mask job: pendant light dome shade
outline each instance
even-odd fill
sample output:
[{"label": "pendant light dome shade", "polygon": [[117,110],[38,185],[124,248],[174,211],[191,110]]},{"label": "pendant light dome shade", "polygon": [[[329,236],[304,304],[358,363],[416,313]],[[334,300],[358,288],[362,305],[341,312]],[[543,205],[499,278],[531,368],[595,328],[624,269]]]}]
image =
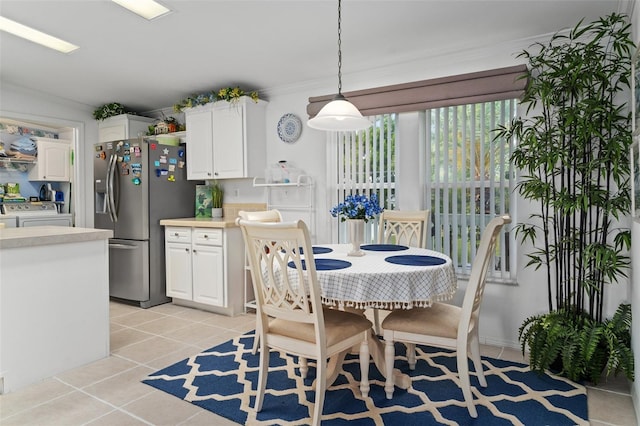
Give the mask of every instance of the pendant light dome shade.
[{"label": "pendant light dome shade", "polygon": [[321,109],[316,116],[308,121],[309,127],[320,130],[331,131],[353,131],[368,129],[372,124],[368,119],[364,118],[358,109],[341,94],[337,94],[335,98]]},{"label": "pendant light dome shade", "polygon": [[367,129],[373,124],[370,121],[363,117],[359,110],[342,95],[342,82],[341,75],[342,62],[341,39],[341,0],[338,0],[338,94],[334,97],[332,101],[325,105],[314,118],[310,119],[307,123],[311,128],[328,131],[355,131]]}]

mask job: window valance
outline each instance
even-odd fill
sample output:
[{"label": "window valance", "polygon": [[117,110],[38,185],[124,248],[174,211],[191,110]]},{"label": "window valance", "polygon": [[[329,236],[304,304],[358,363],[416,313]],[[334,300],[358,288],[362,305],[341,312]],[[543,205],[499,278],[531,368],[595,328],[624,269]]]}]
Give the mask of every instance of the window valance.
[{"label": "window valance", "polygon": [[[434,108],[518,98],[522,96],[527,82],[526,75],[527,69],[525,64],[509,67],[400,84],[343,93],[345,97],[357,107],[364,116],[388,113],[395,113],[424,110]],[[310,118],[314,117],[324,105],[332,100],[335,94],[309,98],[307,112]]]}]

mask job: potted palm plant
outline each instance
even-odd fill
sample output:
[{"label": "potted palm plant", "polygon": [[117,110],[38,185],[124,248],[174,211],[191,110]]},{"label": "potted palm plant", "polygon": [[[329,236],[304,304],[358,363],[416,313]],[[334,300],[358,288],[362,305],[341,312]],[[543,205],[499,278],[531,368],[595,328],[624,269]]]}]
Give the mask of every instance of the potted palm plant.
[{"label": "potted palm plant", "polygon": [[604,319],[603,308],[606,287],[625,278],[629,266],[630,230],[620,223],[630,212],[630,170],[628,156],[631,140],[631,125],[627,105],[620,102],[628,92],[632,48],[629,23],[625,15],[613,14],[586,25],[581,21],[567,34],[555,33],[547,44],[538,43],[518,56],[528,59],[528,83],[523,100],[529,117],[515,119],[510,126],[497,129],[498,137],[516,138],[518,144],[511,159],[521,173],[518,185],[519,195],[533,203],[538,211],[516,227],[518,238],[533,245],[527,266],[545,270],[548,311],[526,319],[519,330],[523,353],[528,346],[532,370],[542,371],[555,366],[559,373],[575,380],[590,380],[596,384],[603,370],[607,373],[622,371],[630,380],[634,377],[633,358],[630,343],[631,309],[624,303],[611,319]]}]

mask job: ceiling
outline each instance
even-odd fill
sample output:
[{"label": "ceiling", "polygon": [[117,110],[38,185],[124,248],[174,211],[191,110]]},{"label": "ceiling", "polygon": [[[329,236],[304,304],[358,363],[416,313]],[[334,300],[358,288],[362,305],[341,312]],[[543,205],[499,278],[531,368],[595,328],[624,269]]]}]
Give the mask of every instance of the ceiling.
[{"label": "ceiling", "polygon": [[[272,90],[320,83],[337,85],[337,0],[256,1],[242,0],[160,0],[174,12],[149,22],[108,0],[0,0],[0,14],[80,46],[74,53],[62,54],[0,31],[0,82],[28,88],[96,107],[109,102],[120,102],[132,110],[142,112],[167,107],[190,95],[222,87],[238,85],[247,90]],[[343,0],[342,9],[343,81],[347,75],[422,58],[436,58],[444,53],[534,37],[574,26],[583,17],[588,22],[613,12],[630,13],[635,0],[386,0]]]}]

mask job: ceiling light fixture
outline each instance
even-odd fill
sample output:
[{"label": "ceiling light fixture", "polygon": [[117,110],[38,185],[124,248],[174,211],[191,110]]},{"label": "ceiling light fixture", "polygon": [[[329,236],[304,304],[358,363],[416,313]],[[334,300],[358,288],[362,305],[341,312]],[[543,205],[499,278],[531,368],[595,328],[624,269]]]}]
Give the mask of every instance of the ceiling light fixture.
[{"label": "ceiling light fixture", "polygon": [[154,19],[169,13],[171,10],[164,6],[153,0],[112,0],[112,1],[125,8],[139,15],[148,20]]},{"label": "ceiling light fixture", "polygon": [[37,30],[4,17],[0,17],[0,30],[4,31],[25,39],[63,53],[69,53],[79,48],[80,47],[70,43]]},{"label": "ceiling light fixture", "polygon": [[325,105],[314,118],[310,119],[307,123],[309,127],[320,130],[333,131],[353,131],[366,129],[372,125],[370,121],[363,117],[359,110],[342,95],[341,69],[342,63],[341,40],[341,0],[338,0],[338,94],[334,97],[332,101]]}]

